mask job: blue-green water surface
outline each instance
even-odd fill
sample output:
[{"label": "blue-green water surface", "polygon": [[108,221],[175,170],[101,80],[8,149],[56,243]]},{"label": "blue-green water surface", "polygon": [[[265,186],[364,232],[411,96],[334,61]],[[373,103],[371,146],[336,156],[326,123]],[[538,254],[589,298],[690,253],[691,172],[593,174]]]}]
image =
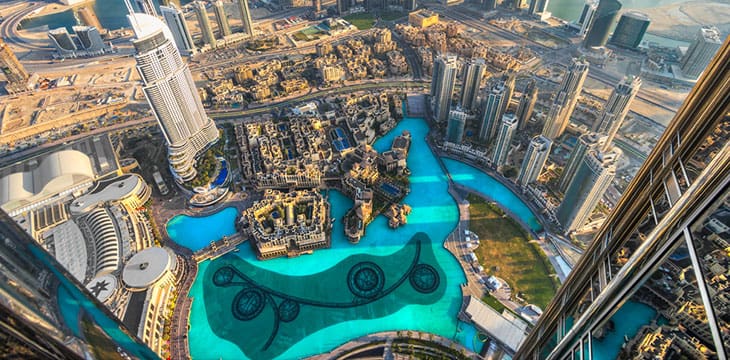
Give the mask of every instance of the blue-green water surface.
[{"label": "blue-green water surface", "polygon": [[178,244],[188,248],[193,251],[197,251],[209,245],[211,242],[220,240],[225,236],[232,236],[236,231],[234,222],[237,215],[237,210],[233,207],[229,207],[225,209],[209,216],[195,217],[184,215],[178,215],[169,220],[166,226],[166,229],[171,239]]}]

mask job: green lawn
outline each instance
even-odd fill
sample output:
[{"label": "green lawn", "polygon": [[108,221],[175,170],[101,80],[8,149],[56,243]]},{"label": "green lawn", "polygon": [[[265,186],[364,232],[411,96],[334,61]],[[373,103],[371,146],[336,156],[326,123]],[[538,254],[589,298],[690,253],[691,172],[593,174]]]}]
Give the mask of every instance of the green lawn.
[{"label": "green lawn", "polygon": [[344,17],[344,21],[345,20],[349,22],[360,30],[366,30],[372,28],[375,22],[374,18],[371,14],[367,13],[357,13],[355,14],[351,14]]},{"label": "green lawn", "polygon": [[380,14],[380,18],[386,21],[393,21],[401,18],[407,15],[406,13],[397,11],[385,11]]},{"label": "green lawn", "polygon": [[470,230],[474,232],[479,236],[480,246],[474,251],[487,274],[494,275],[507,281],[511,288],[514,297],[519,292],[523,292],[523,298],[529,303],[535,304],[544,309],[556,292],[556,283],[552,276],[554,270],[543,254],[539,252],[539,248],[531,244],[527,234],[516,221],[507,216],[503,216],[503,212],[496,206],[475,195],[470,195],[466,198],[470,203]]}]

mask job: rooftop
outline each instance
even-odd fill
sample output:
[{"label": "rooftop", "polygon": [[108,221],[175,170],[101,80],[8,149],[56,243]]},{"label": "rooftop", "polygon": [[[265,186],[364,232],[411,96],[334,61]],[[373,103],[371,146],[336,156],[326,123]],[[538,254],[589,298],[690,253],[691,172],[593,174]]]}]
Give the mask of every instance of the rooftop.
[{"label": "rooftop", "polygon": [[133,288],[146,288],[153,285],[169,270],[173,270],[175,266],[174,259],[168,251],[160,247],[151,247],[135,254],[127,263],[123,269],[122,278],[125,284]]},{"label": "rooftop", "polygon": [[476,326],[490,335],[506,346],[512,351],[515,352],[524,340],[526,336],[524,329],[518,326],[484,303],[474,297],[470,297],[465,313],[468,315]]}]

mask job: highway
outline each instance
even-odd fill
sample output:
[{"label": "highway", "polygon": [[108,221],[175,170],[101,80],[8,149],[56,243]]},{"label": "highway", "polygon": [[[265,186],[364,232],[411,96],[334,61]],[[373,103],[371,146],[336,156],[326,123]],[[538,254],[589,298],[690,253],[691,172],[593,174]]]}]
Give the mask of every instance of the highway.
[{"label": "highway", "polygon": [[0,24],[0,35],[7,43],[30,50],[37,50],[44,51],[51,50],[49,46],[43,47],[39,46],[33,42],[23,38],[19,35],[18,30],[19,25],[23,18],[24,18],[32,12],[45,6],[46,4],[42,2],[31,2],[23,9],[15,12],[7,16]]}]

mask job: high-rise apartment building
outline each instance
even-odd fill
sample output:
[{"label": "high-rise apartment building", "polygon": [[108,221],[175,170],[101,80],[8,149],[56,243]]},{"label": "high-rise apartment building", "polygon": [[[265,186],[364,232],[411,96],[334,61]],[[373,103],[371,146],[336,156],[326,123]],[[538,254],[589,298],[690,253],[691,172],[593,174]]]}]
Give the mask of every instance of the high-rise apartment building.
[{"label": "high-rise apartment building", "polygon": [[152,15],[153,16],[157,16],[157,12],[153,1],[151,0],[136,0],[137,5],[140,11],[146,14]]},{"label": "high-rise apartment building", "polygon": [[584,226],[613,180],[616,172],[616,164],[621,152],[616,148],[612,148],[609,152],[603,152],[597,149],[588,150],[579,163],[572,178],[565,191],[563,200],[556,211],[556,216],[566,234]]},{"label": "high-rise apartment building", "polygon": [[217,42],[215,37],[211,26],[206,8],[205,3],[198,1],[194,1],[193,6],[198,20],[202,35],[204,43],[209,45],[209,46],[216,49]]},{"label": "high-rise apartment building", "polygon": [[631,49],[636,49],[640,44],[650,24],[650,19],[646,14],[636,11],[629,11],[622,14],[610,40],[611,43],[618,46]]},{"label": "high-rise apartment building", "polygon": [[496,131],[497,125],[500,122],[502,115],[501,111],[505,96],[505,88],[503,82],[500,81],[493,85],[486,95],[485,103],[481,122],[479,128],[479,140],[483,142],[488,142],[492,140]]},{"label": "high-rise apartment building", "polygon": [[[249,9],[247,0],[238,0],[238,3],[241,16],[242,24],[242,31],[249,36],[253,36],[253,25]],[[339,1],[338,4],[339,7]]]},{"label": "high-rise apartment building", "polygon": [[206,116],[191,74],[176,48],[172,33],[160,19],[146,14],[130,14],[128,16],[135,33],[134,45],[136,52],[137,69],[144,83],[143,89],[149,104],[161,128],[168,146],[168,157],[173,174],[181,181],[193,180],[197,173],[195,168],[196,158],[200,153],[218,140],[218,132],[212,120]]},{"label": "high-rise apartment building", "polygon": [[457,56],[449,54],[441,54],[436,56],[433,62],[433,71],[431,87],[430,91],[433,117],[437,123],[447,121],[448,113],[450,109],[457,71],[458,71],[458,60]]},{"label": "high-rise apartment building", "polygon": [[216,0],[213,4],[214,11],[219,31],[219,34],[221,38],[226,36],[231,35],[231,32],[227,16],[225,12],[224,5],[221,0]]},{"label": "high-rise apartment building", "polygon": [[467,115],[460,107],[456,107],[456,109],[450,111],[448,120],[447,127],[446,141],[458,144],[462,143],[464,135],[466,121]]},{"label": "high-rise apartment building", "polygon": [[185,20],[184,14],[178,7],[171,3],[169,6],[160,5],[160,12],[165,22],[173,35],[174,41],[179,51],[183,54],[188,55],[195,51],[195,47],[189,29]]},{"label": "high-rise apartment building", "polygon": [[552,141],[549,139],[541,135],[537,135],[531,140],[526,152],[520,171],[517,178],[517,183],[521,186],[525,186],[537,180],[542,170],[550,152],[552,145]]},{"label": "high-rise apartment building", "polygon": [[530,79],[525,86],[522,92],[516,113],[519,123],[519,128],[520,130],[524,129],[526,125],[532,116],[534,109],[535,104],[537,100],[538,94],[538,89],[534,80]]},{"label": "high-rise apartment building", "polygon": [[28,83],[30,76],[7,44],[0,38],[0,70],[4,74],[7,81],[4,89],[10,94],[26,91],[28,90]]},{"label": "high-rise apartment building", "polygon": [[157,355],[135,337],[91,294],[61,265],[10,218],[4,211],[0,210],[0,317],[0,338],[3,358],[28,359],[79,359],[100,358],[102,354],[119,358],[158,359]]},{"label": "high-rise apartment building", "polygon": [[606,138],[598,135],[598,134],[589,132],[580,136],[577,141],[566,164],[563,169],[563,171],[559,180],[559,188],[561,192],[565,193],[570,183],[573,179],[579,166],[583,159],[589,151],[595,149],[604,144]]},{"label": "high-rise apartment building", "polygon": [[578,35],[582,37],[586,35],[592,24],[598,5],[598,0],[586,0],[580,17],[577,23],[580,27]]},{"label": "high-rise apartment building", "polygon": [[[515,359],[564,359],[580,353],[583,359],[629,358],[636,354],[652,357],[672,354],[689,358],[728,359],[730,344],[730,309],[727,288],[728,219],[730,215],[730,121],[730,40],[726,40],[670,123],[643,165],[638,171],[580,259],[516,354]],[[610,331],[611,327],[628,322],[638,331]]]},{"label": "high-rise apartment building", "polygon": [[719,30],[713,26],[703,26],[698,32],[695,39],[690,46],[682,58],[680,64],[683,75],[694,79],[698,77],[706,67],[722,44]]},{"label": "high-rise apartment building", "polygon": [[510,70],[502,74],[502,81],[504,85],[505,89],[504,101],[503,101],[501,110],[501,114],[506,113],[509,107],[515,87],[516,79],[516,73]]},{"label": "high-rise apartment building", "polygon": [[[417,0],[404,0],[404,9],[407,11],[415,11],[417,8]],[[338,0],[338,5],[339,7],[340,0]]]},{"label": "high-rise apartment building", "polygon": [[617,0],[600,0],[595,12],[592,23],[587,33],[583,42],[583,46],[586,48],[599,47],[605,46],[611,30],[619,11],[623,5]]},{"label": "high-rise apartment building", "polygon": [[534,15],[543,13],[547,11],[549,0],[531,0],[529,5],[528,12],[529,14]]},{"label": "high-rise apartment building", "polygon": [[638,77],[630,76],[623,79],[617,84],[608,99],[601,114],[594,124],[592,131],[608,136],[602,150],[607,151],[612,145],[613,140],[617,133],[630,109],[630,105],[638,92],[641,85],[641,79]]},{"label": "high-rise apartment building", "polygon": [[464,65],[463,76],[463,81],[460,99],[461,107],[466,110],[473,110],[477,103],[477,98],[480,88],[481,81],[486,70],[486,64],[484,59],[479,58],[477,59],[472,59]]},{"label": "high-rise apartment building", "polygon": [[496,168],[501,168],[505,163],[510,150],[513,136],[517,128],[518,121],[514,113],[505,113],[499,126],[492,158],[491,157],[492,165]]},{"label": "high-rise apartment building", "polygon": [[556,139],[562,135],[568,125],[582,90],[584,82],[588,74],[589,64],[585,59],[573,59],[571,64],[563,79],[546,118],[542,134],[552,140]]}]

